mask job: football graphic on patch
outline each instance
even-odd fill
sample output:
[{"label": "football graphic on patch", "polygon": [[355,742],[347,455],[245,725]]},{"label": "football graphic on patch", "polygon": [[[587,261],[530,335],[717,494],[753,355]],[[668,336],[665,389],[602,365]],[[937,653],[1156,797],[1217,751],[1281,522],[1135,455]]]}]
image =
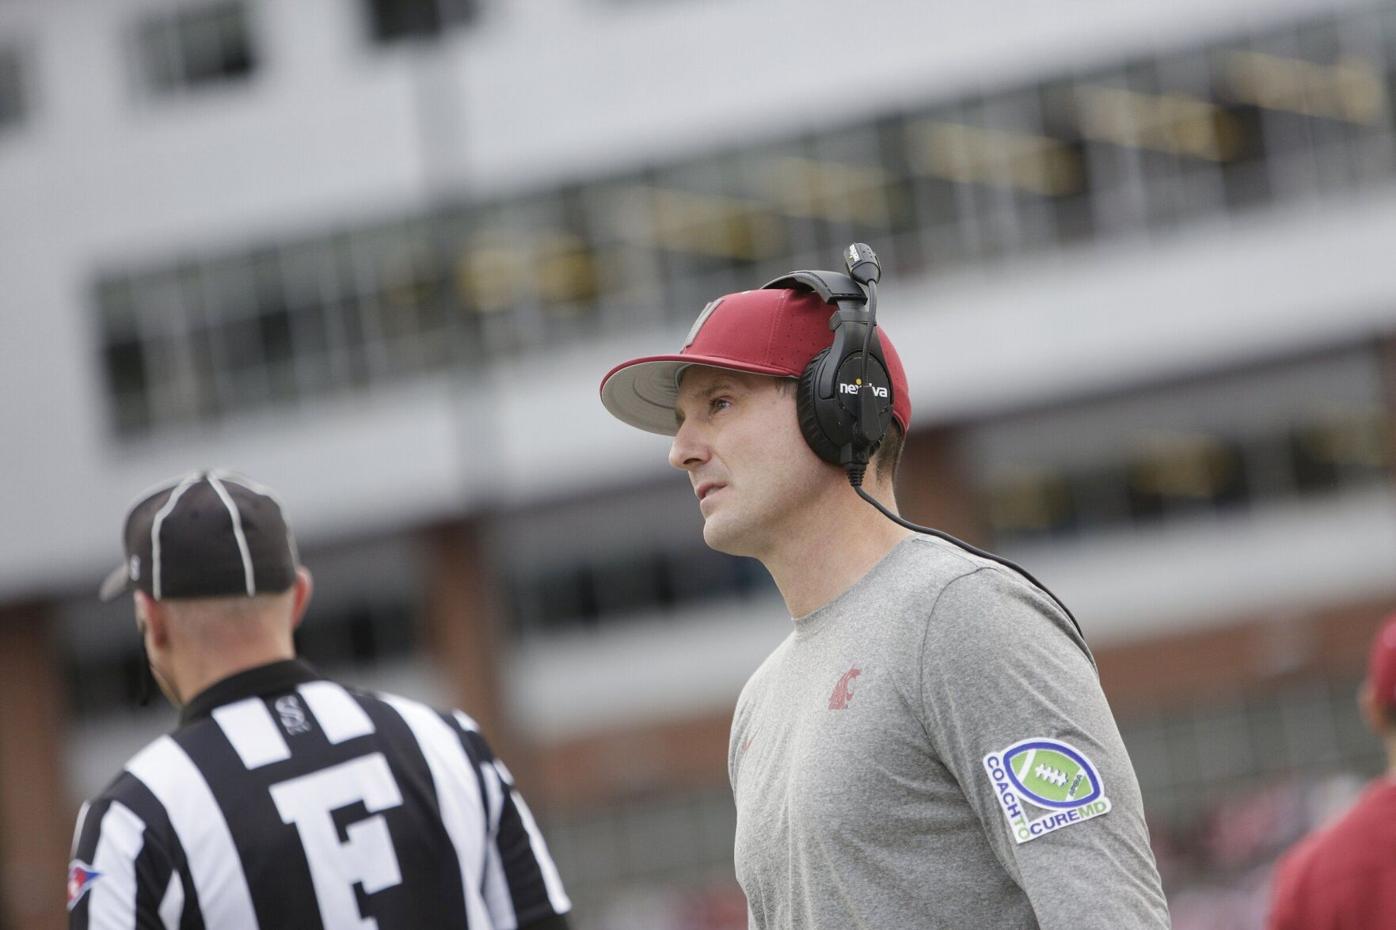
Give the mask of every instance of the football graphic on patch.
[{"label": "football graphic on patch", "polygon": [[1003,763],[1011,782],[1025,800],[1040,807],[1058,809],[1075,808],[1095,800],[1101,795],[1101,783],[1097,772],[1083,754],[1061,740],[1033,739],[1016,743],[1003,752]]}]

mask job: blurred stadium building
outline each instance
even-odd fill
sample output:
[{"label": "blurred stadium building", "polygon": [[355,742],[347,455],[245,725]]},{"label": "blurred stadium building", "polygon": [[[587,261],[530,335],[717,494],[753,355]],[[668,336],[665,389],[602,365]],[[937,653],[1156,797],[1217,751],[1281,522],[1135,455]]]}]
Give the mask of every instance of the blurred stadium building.
[{"label": "blurred stadium building", "polygon": [[725,733],[737,690],[789,623],[761,566],[706,551],[688,484],[665,465],[666,442],[612,422],[596,400],[597,380],[617,359],[677,344],[705,300],[799,267],[831,267],[849,240],[869,241],[885,261],[881,314],[909,366],[915,417],[899,483],[903,512],[1021,560],[1075,607],[1139,771],[1180,927],[1204,927],[1221,905],[1254,915],[1258,863],[1298,829],[1302,786],[1331,772],[1374,773],[1381,759],[1351,705],[1369,634],[1396,602],[1396,272],[1396,6],[1295,0],[929,3],[649,0],[0,0],[0,875],[0,927],[57,927],[73,812],[141,743],[173,722],[169,709],[133,706],[142,664],[128,604],[98,605],[94,587],[117,558],[123,506],[152,481],[207,463],[240,468],[280,491],[319,584],[300,645],[322,667],[356,681],[465,706],[509,757],[551,840],[584,928],[713,929],[745,925],[731,870]]}]

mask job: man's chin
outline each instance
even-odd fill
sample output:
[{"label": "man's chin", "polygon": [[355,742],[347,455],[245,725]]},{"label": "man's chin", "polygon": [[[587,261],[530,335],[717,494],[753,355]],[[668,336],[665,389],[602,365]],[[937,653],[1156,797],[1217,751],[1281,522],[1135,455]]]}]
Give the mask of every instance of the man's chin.
[{"label": "man's chin", "polygon": [[751,554],[743,544],[746,535],[719,514],[714,514],[705,520],[703,531],[704,542],[709,548],[725,554],[737,556],[747,556]]}]

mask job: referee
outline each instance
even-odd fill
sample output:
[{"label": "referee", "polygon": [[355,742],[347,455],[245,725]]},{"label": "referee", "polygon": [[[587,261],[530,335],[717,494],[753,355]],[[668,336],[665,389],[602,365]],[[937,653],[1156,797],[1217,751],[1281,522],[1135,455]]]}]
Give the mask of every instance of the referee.
[{"label": "referee", "polygon": [[266,488],[223,472],[195,472],[164,485],[132,506],[124,527],[126,562],[102,585],[104,599],[130,589],[152,676],[180,712],[178,727],[137,753],[104,791],[79,810],[67,886],[71,928],[166,928],[170,930],[307,930],[444,928],[556,930],[567,927],[568,899],[538,829],[503,763],[495,758],[473,721],[462,712],[441,712],[401,697],[364,693],[326,679],[295,657],[292,632],[304,614],[312,589],[277,501]]}]

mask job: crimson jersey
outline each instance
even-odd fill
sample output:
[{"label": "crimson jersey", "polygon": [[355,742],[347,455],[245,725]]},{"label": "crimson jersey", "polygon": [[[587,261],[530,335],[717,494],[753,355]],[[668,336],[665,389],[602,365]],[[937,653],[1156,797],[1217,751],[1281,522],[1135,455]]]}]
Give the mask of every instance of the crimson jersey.
[{"label": "crimson jersey", "polygon": [[1374,930],[1378,928],[1396,928],[1396,780],[1382,779],[1368,788],[1354,806],[1335,823],[1309,836],[1287,853],[1276,868],[1267,930]]}]

